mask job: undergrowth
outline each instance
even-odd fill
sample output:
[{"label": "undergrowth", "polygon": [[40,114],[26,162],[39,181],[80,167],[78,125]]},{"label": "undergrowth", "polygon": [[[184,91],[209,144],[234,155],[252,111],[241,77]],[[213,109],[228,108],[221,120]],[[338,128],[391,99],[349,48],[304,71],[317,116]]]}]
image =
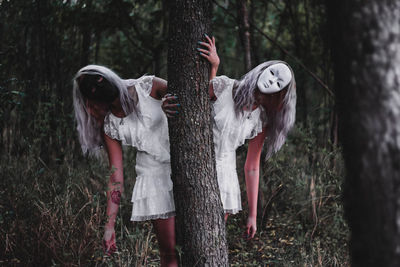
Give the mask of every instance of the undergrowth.
[{"label": "undergrowth", "polygon": [[[0,172],[0,264],[14,266],[159,266],[159,259],[157,242],[150,222],[138,223],[130,222],[131,203],[130,198],[134,182],[135,173],[134,169],[135,151],[131,149],[124,151],[125,192],[116,225],[118,252],[112,257],[103,256],[101,244],[105,219],[106,196],[105,192],[109,173],[106,162],[84,157],[72,153],[63,160],[56,160],[46,163],[42,160],[37,152],[41,148],[35,147],[22,156],[13,156],[3,153],[1,157],[2,166]],[[243,237],[243,228],[247,212],[245,190],[242,195],[244,211],[229,217],[227,225],[230,265],[235,266],[349,266],[349,260],[347,244],[348,229],[343,216],[343,209],[341,201],[341,188],[344,171],[340,152],[335,148],[327,149],[318,145],[310,132],[303,129],[298,129],[293,132],[284,148],[267,162],[263,164],[260,182],[260,198],[261,206],[258,213],[258,231],[255,239],[247,242]],[[246,152],[244,147],[238,151],[238,173],[243,187],[243,165]]]}]

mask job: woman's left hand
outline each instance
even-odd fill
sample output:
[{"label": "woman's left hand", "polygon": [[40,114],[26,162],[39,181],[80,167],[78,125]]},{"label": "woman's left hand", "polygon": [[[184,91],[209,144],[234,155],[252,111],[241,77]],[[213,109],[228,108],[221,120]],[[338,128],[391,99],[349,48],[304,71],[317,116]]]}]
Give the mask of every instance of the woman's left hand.
[{"label": "woman's left hand", "polygon": [[249,240],[255,237],[254,236],[257,230],[257,226],[256,219],[255,217],[248,217],[246,226],[245,237],[248,241]]},{"label": "woman's left hand", "polygon": [[162,103],[161,107],[167,117],[172,118],[176,116],[179,113],[177,109],[181,106],[180,105],[179,103],[172,103],[170,102],[174,102],[177,100],[177,96],[174,96],[170,94],[166,94],[162,100]]},{"label": "woman's left hand", "polygon": [[105,231],[102,242],[103,250],[104,255],[110,256],[117,251],[115,232],[115,231],[113,227],[109,228],[106,228]]}]

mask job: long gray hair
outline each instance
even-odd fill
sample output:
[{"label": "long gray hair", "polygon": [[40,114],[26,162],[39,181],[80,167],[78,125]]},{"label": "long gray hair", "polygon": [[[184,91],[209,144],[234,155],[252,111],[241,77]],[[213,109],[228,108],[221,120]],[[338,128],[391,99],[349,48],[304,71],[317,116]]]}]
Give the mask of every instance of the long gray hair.
[{"label": "long gray hair", "polygon": [[264,108],[264,113],[262,117],[263,123],[267,125],[267,131],[266,144],[267,148],[266,155],[266,160],[270,158],[273,153],[277,152],[281,148],[285,141],[289,131],[293,126],[295,121],[296,105],[296,85],[293,71],[289,65],[286,62],[277,60],[273,60],[262,63],[243,76],[241,80],[235,82],[234,87],[234,97],[236,115],[243,114],[244,110],[252,107],[255,102],[255,92],[257,85],[258,78],[265,69],[270,66],[278,63],[282,63],[288,66],[292,74],[292,78],[290,82],[287,86],[287,91],[283,101],[283,107],[278,111],[266,111]]},{"label": "long gray hair", "polygon": [[137,115],[138,114],[137,107],[137,98],[129,96],[128,88],[132,80],[124,80],[111,70],[106,67],[97,65],[87,65],[78,71],[73,80],[73,102],[75,117],[77,124],[78,135],[82,150],[84,154],[88,153],[91,155],[99,155],[99,150],[103,142],[101,129],[95,119],[89,113],[86,106],[85,100],[79,88],[78,80],[81,76],[86,74],[93,75],[100,75],[103,77],[116,87],[119,91],[119,97],[123,111],[127,115],[133,113]]}]

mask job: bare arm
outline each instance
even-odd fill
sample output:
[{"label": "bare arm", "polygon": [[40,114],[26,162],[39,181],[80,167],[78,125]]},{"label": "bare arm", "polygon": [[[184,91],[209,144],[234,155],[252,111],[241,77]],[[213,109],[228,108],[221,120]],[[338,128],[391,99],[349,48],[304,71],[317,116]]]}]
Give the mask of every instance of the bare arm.
[{"label": "bare arm", "polygon": [[264,141],[266,134],[266,130],[264,127],[263,131],[254,138],[250,140],[244,169],[245,173],[246,188],[249,208],[249,213],[246,228],[246,232],[247,238],[253,238],[256,232],[257,204],[259,181],[259,170],[261,153]]},{"label": "bare arm", "polygon": [[[198,48],[198,52],[199,51],[201,56],[208,60],[211,66],[210,69],[209,81],[216,77],[216,76],[220,62],[220,61],[216,48],[215,42],[215,38],[210,39],[206,34],[205,36],[208,42],[200,42],[198,43],[204,47],[205,48]],[[210,81],[209,90],[210,99],[216,99],[216,97],[213,88],[212,84]]]},{"label": "bare arm", "polygon": [[153,78],[153,82],[152,89],[150,95],[151,96],[156,99],[161,100],[167,92],[167,81],[163,79],[156,77]]},{"label": "bare arm", "polygon": [[111,138],[103,133],[103,136],[109,160],[109,165],[111,172],[107,190],[107,221],[105,227],[105,232],[103,240],[103,244],[104,248],[106,254],[112,254],[116,249],[115,233],[114,228],[117,214],[121,197],[124,190],[123,168],[122,149],[120,142]]}]

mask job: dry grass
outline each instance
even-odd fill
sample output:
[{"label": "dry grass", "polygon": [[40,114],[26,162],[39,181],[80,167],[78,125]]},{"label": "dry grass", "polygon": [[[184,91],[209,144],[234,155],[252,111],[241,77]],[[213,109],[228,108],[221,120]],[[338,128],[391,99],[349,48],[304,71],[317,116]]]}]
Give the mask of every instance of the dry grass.
[{"label": "dry grass", "polygon": [[[71,161],[61,163],[57,161],[47,164],[34,154],[22,157],[3,156],[0,174],[0,247],[1,254],[0,264],[14,266],[24,265],[33,266],[159,266],[158,246],[150,222],[140,223],[130,223],[130,196],[134,181],[134,161],[135,151],[128,151],[125,156],[126,194],[121,205],[116,227],[118,251],[113,257],[103,257],[101,245],[105,215],[106,198],[105,193],[108,171],[105,166],[98,161],[70,155]],[[263,167],[261,187],[264,198],[264,206],[259,214],[258,236],[249,242],[242,238],[244,222],[246,218],[246,211],[230,217],[227,224],[229,251],[231,266],[349,266],[347,243],[348,229],[343,217],[343,210],[340,199],[343,170],[339,151],[327,151],[318,147],[300,130],[293,134],[289,144]],[[243,187],[243,162],[246,150],[242,149],[238,154],[238,169]],[[305,150],[309,157],[304,157]]]}]

